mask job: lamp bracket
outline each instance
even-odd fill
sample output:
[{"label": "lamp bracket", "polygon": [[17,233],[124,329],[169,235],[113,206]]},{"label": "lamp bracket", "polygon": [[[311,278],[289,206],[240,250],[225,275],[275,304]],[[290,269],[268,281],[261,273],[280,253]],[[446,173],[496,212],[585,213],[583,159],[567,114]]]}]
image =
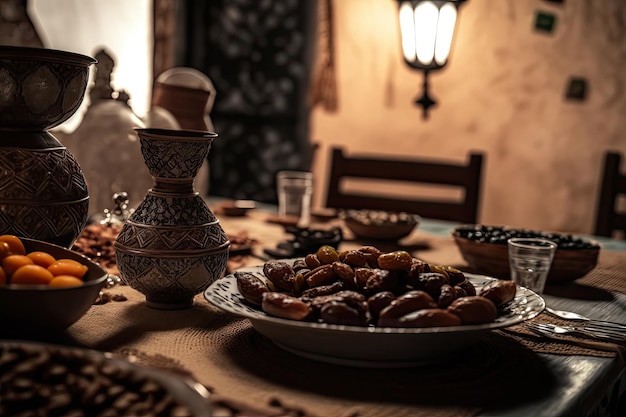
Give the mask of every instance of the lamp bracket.
[{"label": "lamp bracket", "polygon": [[429,109],[437,104],[437,101],[432,98],[429,94],[429,87],[428,80],[429,70],[424,71],[424,76],[422,96],[415,100],[415,104],[421,106],[423,109],[423,118],[427,120]]}]

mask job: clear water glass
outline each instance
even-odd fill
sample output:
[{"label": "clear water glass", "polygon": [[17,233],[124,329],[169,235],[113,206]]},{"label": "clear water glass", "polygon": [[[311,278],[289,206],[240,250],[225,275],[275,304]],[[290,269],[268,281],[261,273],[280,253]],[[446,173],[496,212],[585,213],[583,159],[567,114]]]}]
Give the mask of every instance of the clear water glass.
[{"label": "clear water glass", "polygon": [[299,218],[298,225],[305,227],[309,225],[312,201],[313,189],[313,173],[306,171],[279,171],[277,175],[278,215],[282,216]]},{"label": "clear water glass", "polygon": [[512,238],[508,240],[508,251],[511,279],[517,284],[541,294],[544,290],[548,276],[557,247],[557,244],[549,240],[537,238]]}]

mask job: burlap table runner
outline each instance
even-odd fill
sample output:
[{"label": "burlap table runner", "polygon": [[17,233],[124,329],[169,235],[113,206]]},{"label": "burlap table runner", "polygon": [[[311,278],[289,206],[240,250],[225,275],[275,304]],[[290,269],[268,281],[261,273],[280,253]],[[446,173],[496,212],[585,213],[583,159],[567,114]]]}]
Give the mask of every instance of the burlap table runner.
[{"label": "burlap table runner", "polygon": [[[66,339],[61,342],[122,354],[139,353],[145,365],[163,368],[169,367],[191,373],[194,378],[209,388],[221,415],[296,416],[320,417],[331,416],[423,417],[474,416],[485,410],[493,410],[500,406],[514,408],[521,391],[525,392],[524,401],[542,398],[555,384],[554,377],[537,352],[572,355],[615,357],[619,349],[613,350],[582,348],[566,339],[560,342],[537,337],[519,325],[505,331],[491,332],[472,347],[440,362],[415,368],[395,369],[367,369],[338,366],[300,358],[281,349],[255,331],[247,320],[230,316],[209,305],[200,294],[193,308],[175,312],[150,309],[146,306],[142,295],[128,287],[120,286],[106,291],[126,295],[127,301],[94,305],[83,318],[67,330]],[[620,271],[626,271],[626,254],[603,252],[599,267],[577,283],[610,291],[623,291],[625,284]],[[410,247],[414,254],[428,262],[463,266],[463,261],[451,239],[419,234]],[[533,374],[534,383],[530,386],[515,375]],[[534,320],[553,321],[543,314]],[[260,263],[250,258],[241,264]]]},{"label": "burlap table runner", "polygon": [[[168,367],[163,357],[172,359],[173,368],[179,367],[190,372],[194,378],[209,388],[223,409],[230,409],[234,415],[248,415],[251,408],[259,416],[271,415],[388,417],[417,416],[474,416],[484,409],[504,405],[514,407],[521,389],[525,391],[525,400],[542,397],[553,383],[553,377],[541,359],[515,339],[502,334],[492,333],[470,348],[440,362],[416,368],[394,369],[370,369],[345,367],[308,360],[284,351],[254,330],[248,321],[230,316],[218,311],[199,296],[193,309],[175,312],[154,310],[144,305],[143,296],[128,287],[121,286],[107,291],[123,293],[129,300],[94,306],[87,315],[68,330],[68,335],[79,345],[110,352],[140,352],[147,358],[156,358],[156,362],[148,360],[143,362],[149,366]],[[529,387],[519,378],[510,376],[531,373],[542,383]]]}]

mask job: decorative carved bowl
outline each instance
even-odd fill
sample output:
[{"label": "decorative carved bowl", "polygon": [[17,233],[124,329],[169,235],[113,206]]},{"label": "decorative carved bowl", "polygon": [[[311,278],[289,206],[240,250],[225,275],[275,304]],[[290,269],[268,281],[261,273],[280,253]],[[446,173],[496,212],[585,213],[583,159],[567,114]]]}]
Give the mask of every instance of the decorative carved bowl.
[{"label": "decorative carved bowl", "polygon": [[0,46],[0,126],[4,129],[25,129],[42,131],[58,126],[74,114],[83,100],[89,78],[89,67],[97,61],[93,58],[70,52],[50,49],[7,46]]}]

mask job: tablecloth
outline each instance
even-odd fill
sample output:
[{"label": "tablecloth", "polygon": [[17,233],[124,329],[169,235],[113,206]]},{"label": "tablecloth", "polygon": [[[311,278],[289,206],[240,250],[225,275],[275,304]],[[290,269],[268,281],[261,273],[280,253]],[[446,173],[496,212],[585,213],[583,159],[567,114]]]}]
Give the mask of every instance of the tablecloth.
[{"label": "tablecloth", "polygon": [[[178,311],[161,311],[147,307],[141,294],[126,286],[118,286],[105,291],[124,295],[125,301],[113,301],[92,307],[85,316],[61,335],[56,335],[53,341],[126,355],[130,352],[140,353],[146,365],[182,370],[189,373],[213,392],[213,402],[223,415],[234,415],[336,417],[474,416],[485,410],[493,410],[500,406],[515,407],[520,389],[524,391],[524,401],[542,398],[550,392],[554,379],[538,352],[568,355],[588,355],[602,357],[616,357],[621,348],[599,349],[582,348],[566,338],[561,342],[539,338],[520,329],[492,332],[473,346],[443,360],[419,367],[400,369],[372,369],[339,366],[305,359],[282,350],[253,329],[247,320],[225,314],[211,305],[199,293],[192,308]],[[571,285],[608,293],[625,290],[626,253],[604,251],[600,258],[600,265],[588,275]],[[463,266],[463,261],[451,239],[419,234],[411,244],[416,256],[430,262]],[[517,375],[532,374],[535,382],[531,387]],[[242,263],[260,263],[259,259],[249,258]],[[543,314],[535,320],[553,320]],[[153,358],[166,358],[161,363]]]}]

